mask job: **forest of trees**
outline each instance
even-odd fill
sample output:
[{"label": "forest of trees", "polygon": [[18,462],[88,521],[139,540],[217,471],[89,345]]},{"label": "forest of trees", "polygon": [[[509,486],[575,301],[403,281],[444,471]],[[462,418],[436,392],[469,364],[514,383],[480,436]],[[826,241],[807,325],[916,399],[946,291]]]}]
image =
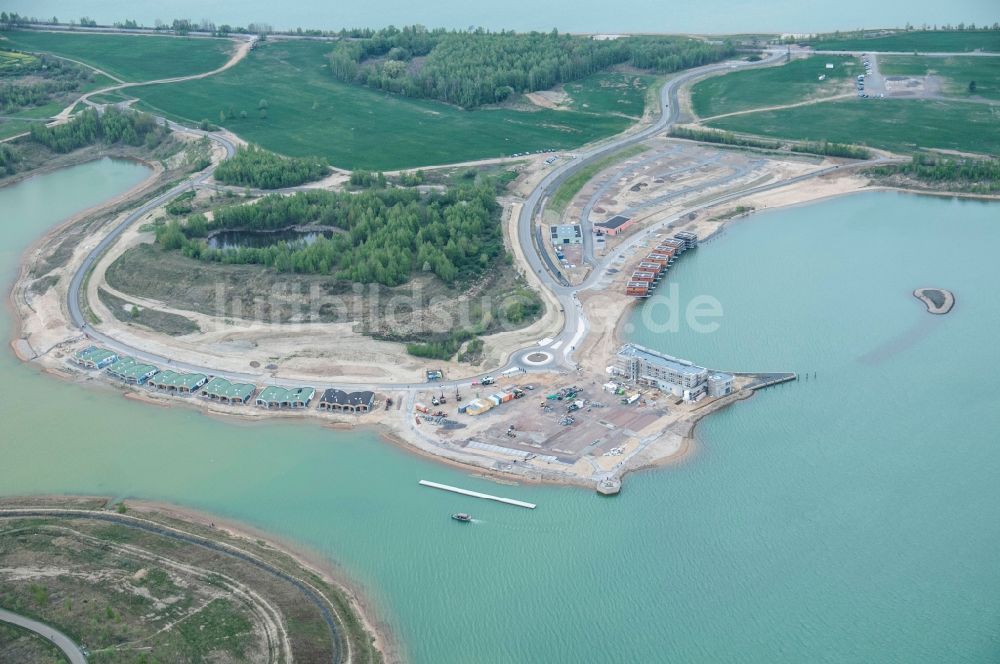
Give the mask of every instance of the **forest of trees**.
[{"label": "forest of trees", "polygon": [[20,156],[16,150],[6,144],[0,143],[0,175],[7,176],[15,174],[17,170],[18,163],[21,161]]},{"label": "forest of trees", "polygon": [[352,40],[339,42],[328,57],[334,78],[412,97],[431,98],[469,108],[502,101],[512,95],[551,88],[559,84],[579,79],[618,64],[629,64],[647,70],[664,73],[732,57],[735,51],[731,44],[716,44],[685,37],[627,37],[611,40],[600,40],[557,33],[531,33],[428,30],[419,26],[400,29],[392,28],[366,33]]},{"label": "forest of trees", "polygon": [[9,114],[25,108],[30,108],[47,104],[54,96],[77,90],[93,79],[92,73],[83,68],[59,59],[43,56],[25,56],[19,53],[11,53],[14,57],[4,57],[4,51],[0,48],[0,113]]},{"label": "forest of trees", "polygon": [[225,184],[267,189],[275,189],[295,186],[325,177],[330,171],[328,164],[323,159],[316,157],[290,158],[280,156],[254,145],[239,149],[233,157],[221,163],[214,173],[215,180]]},{"label": "forest of trees", "polygon": [[[179,250],[191,258],[235,264],[262,264],[283,272],[330,274],[347,281],[395,286],[407,282],[415,271],[429,271],[448,284],[473,277],[492,266],[504,250],[494,186],[487,181],[424,195],[412,189],[373,189],[355,193],[320,191],[300,192],[290,196],[269,195],[254,204],[225,207],[215,211],[211,222],[202,215],[191,216],[184,225],[174,221],[157,229],[157,242],[166,250]],[[213,249],[201,238],[218,229],[267,230],[306,224],[334,226],[347,231],[309,243],[280,243],[263,248]]]},{"label": "forest of trees", "polygon": [[99,142],[109,144],[122,143],[134,146],[145,145],[151,148],[157,146],[171,130],[158,124],[151,115],[132,111],[124,111],[114,108],[108,108],[103,114],[99,114],[95,109],[88,109],[76,115],[70,122],[50,127],[40,123],[33,124],[30,133],[31,139],[44,145],[55,152],[65,153]]},{"label": "forest of trees", "polygon": [[352,186],[369,188],[374,187],[383,188],[387,186],[387,180],[384,174],[380,172],[374,172],[359,169],[351,172],[349,182]]},{"label": "forest of trees", "polygon": [[900,174],[919,181],[934,185],[945,185],[948,189],[972,193],[994,194],[1000,192],[1000,159],[957,159],[917,154],[908,163],[875,167],[867,170],[866,174],[885,177]]},{"label": "forest of trees", "polygon": [[780,150],[784,149],[791,152],[856,159],[867,159],[872,155],[867,148],[846,144],[835,143],[824,141],[791,143],[786,147],[784,143],[779,141],[742,136],[728,132],[680,126],[675,126],[670,128],[670,136],[711,143],[741,147],[757,148],[767,150]]}]

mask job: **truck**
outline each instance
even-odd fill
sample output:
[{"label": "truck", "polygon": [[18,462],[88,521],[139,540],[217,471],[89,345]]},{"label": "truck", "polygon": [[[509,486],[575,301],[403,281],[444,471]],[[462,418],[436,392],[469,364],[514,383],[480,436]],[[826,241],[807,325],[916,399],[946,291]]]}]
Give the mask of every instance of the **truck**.
[{"label": "truck", "polygon": [[494,383],[495,379],[491,376],[484,376],[480,381],[481,386],[482,385],[490,385]]},{"label": "truck", "polygon": [[430,411],[428,407],[420,403],[416,403],[414,407],[416,411],[421,412],[419,413],[429,414]]}]

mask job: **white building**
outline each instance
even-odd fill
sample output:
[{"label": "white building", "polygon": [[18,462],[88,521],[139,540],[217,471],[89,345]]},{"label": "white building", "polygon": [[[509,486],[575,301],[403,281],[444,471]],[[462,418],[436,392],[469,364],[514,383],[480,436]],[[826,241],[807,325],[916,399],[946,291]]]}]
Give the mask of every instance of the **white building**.
[{"label": "white building", "polygon": [[705,396],[723,396],[733,391],[733,376],[722,373],[710,373],[708,369],[695,365],[691,362],[660,353],[636,344],[626,344],[619,349],[611,373],[621,376],[638,384],[651,386],[689,401],[696,401]]},{"label": "white building", "polygon": [[713,398],[727,395],[733,392],[734,377],[732,375],[723,373],[712,373],[708,379],[708,396]]},{"label": "white building", "polygon": [[580,224],[558,224],[550,226],[550,238],[553,245],[557,246],[567,244],[583,244],[582,228]]}]

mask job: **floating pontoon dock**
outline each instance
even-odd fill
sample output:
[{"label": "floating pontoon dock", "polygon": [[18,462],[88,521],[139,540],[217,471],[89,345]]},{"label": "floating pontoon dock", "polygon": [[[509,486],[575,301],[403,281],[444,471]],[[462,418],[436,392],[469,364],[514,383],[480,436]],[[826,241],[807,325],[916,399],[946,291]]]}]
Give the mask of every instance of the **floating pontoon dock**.
[{"label": "floating pontoon dock", "polygon": [[463,489],[447,485],[420,479],[419,484],[427,487],[439,489],[464,495],[479,498],[491,500],[530,509],[534,509],[537,505],[530,503],[516,500]]}]

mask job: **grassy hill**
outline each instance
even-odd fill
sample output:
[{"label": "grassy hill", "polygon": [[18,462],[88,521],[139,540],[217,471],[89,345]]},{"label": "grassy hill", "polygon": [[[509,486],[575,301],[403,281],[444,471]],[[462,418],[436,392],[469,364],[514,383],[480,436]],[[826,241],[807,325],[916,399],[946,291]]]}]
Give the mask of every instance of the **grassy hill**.
[{"label": "grassy hill", "polygon": [[136,82],[196,74],[216,69],[227,61],[234,47],[234,41],[223,39],[193,38],[137,35],[86,34],[34,31],[27,30],[0,34],[0,46],[29,51],[43,51],[89,64],[125,81]]},{"label": "grassy hill", "polygon": [[[993,58],[983,57],[946,57],[902,56],[893,55],[878,57],[880,72],[887,76],[899,75],[912,76],[936,75],[944,79],[942,92],[948,95],[962,97],[978,96],[990,99],[1000,100],[1000,57]],[[969,92],[969,81],[976,81],[976,89],[974,93]]]},{"label": "grassy hill", "polygon": [[[328,69],[329,44],[303,41],[275,41],[264,44],[235,67],[211,78],[168,85],[140,87],[128,91],[142,100],[141,107],[175,119],[197,122],[206,118],[267,149],[292,156],[325,156],[334,166],[386,170],[503,156],[549,148],[570,148],[622,131],[633,121],[628,117],[575,110],[544,110],[482,109],[468,112],[439,102],[406,98],[334,80]],[[574,94],[598,95],[597,83],[590,83]],[[606,99],[598,103],[602,109],[611,105]]]},{"label": "grassy hill", "polygon": [[[698,117],[706,117],[758,108],[790,104],[851,91],[851,78],[864,71],[856,58],[841,56],[817,56],[797,60],[778,66],[736,72],[706,79],[694,85],[691,94],[693,108]],[[826,63],[834,64],[834,69],[826,69]],[[825,76],[821,82],[819,76]]]},{"label": "grassy hill", "polygon": [[1000,106],[954,101],[889,99],[883,100],[866,100],[852,99],[771,111],[764,111],[725,118],[705,123],[709,126],[730,131],[797,140],[827,140],[840,143],[850,143],[905,152],[919,147],[957,150],[974,153],[1000,154],[1000,133],[996,129],[1000,120]]}]

